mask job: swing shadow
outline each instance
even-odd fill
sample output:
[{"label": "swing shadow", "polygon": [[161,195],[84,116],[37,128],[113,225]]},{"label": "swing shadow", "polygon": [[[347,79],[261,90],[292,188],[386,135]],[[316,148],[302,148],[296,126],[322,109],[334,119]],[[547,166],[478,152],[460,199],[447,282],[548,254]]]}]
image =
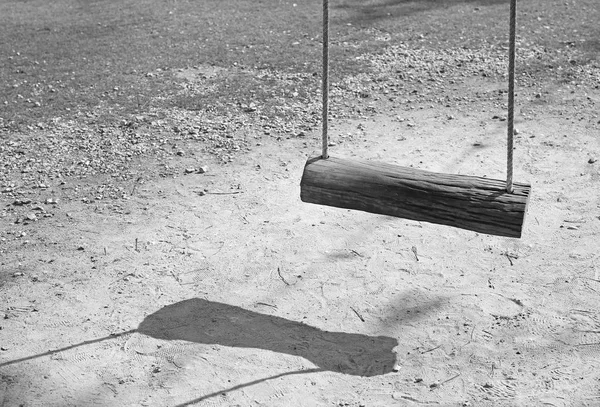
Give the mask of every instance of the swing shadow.
[{"label": "swing shadow", "polygon": [[137,332],[161,340],[177,340],[205,344],[213,344],[232,347],[260,349],[302,357],[317,366],[319,370],[323,370],[358,376],[376,376],[391,372],[396,362],[396,355],[393,349],[399,344],[396,339],[384,336],[370,336],[361,334],[325,331],[303,323],[275,316],[263,314],[239,307],[198,298],[192,298],[166,306],[145,318],[138,327]]},{"label": "swing shadow", "polygon": [[[163,340],[177,340],[234,347],[254,348],[303,357],[318,366],[314,369],[302,370],[289,374],[329,371],[351,375],[364,376],[376,376],[391,372],[396,362],[397,339],[385,336],[372,336],[361,334],[325,331],[303,323],[247,310],[240,307],[198,298],[193,298],[166,306],[144,318],[137,328],[82,342],[11,360],[1,362],[0,367],[21,363],[136,333]],[[413,312],[410,316],[397,310],[393,320],[395,324],[403,324],[411,320],[422,317],[442,305],[441,300],[435,300],[412,308]]]}]

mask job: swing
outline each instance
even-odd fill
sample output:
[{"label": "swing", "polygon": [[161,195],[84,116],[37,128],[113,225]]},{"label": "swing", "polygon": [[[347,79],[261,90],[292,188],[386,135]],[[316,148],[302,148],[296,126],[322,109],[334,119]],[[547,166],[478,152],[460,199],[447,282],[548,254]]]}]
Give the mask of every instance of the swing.
[{"label": "swing", "polygon": [[379,214],[455,227],[492,235],[520,238],[527,208],[531,188],[529,184],[513,183],[514,84],[516,14],[516,0],[510,0],[510,32],[509,65],[507,164],[507,180],[503,181],[481,177],[438,173],[383,163],[336,158],[328,156],[328,136],[327,132],[328,114],[328,31],[329,19],[328,0],[323,0],[323,76],[322,80],[323,108],[322,155],[308,159],[301,180],[301,201],[310,203]]}]

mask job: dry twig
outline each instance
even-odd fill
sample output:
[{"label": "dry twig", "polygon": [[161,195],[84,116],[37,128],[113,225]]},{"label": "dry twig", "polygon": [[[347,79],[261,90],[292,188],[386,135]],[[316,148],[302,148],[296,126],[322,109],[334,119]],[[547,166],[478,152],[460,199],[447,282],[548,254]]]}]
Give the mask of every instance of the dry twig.
[{"label": "dry twig", "polygon": [[280,268],[278,266],[277,271],[280,278],[285,284],[285,285],[290,286],[290,283],[286,281],[281,272]]},{"label": "dry twig", "polygon": [[362,322],[365,322],[365,320],[362,316],[355,308],[351,307],[350,308],[358,317]]}]

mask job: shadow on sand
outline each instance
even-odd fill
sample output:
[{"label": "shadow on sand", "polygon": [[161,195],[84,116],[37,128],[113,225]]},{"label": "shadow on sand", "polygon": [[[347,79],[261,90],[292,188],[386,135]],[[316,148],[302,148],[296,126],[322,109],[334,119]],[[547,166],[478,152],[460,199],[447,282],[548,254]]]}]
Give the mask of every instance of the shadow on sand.
[{"label": "shadow on sand", "polygon": [[397,358],[393,350],[398,343],[395,338],[339,332],[328,332],[299,322],[255,312],[227,304],[195,298],[169,305],[146,317],[138,327],[137,332],[157,339],[170,340],[178,340],[206,344],[215,344],[225,346],[261,349],[303,357],[316,365],[319,369],[352,375],[367,376],[381,375],[392,371]]}]

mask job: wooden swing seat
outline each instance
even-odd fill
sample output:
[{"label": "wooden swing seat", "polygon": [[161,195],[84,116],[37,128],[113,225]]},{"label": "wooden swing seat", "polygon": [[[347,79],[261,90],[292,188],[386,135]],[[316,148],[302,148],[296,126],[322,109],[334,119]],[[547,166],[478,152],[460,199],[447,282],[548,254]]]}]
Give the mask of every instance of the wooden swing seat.
[{"label": "wooden swing seat", "polygon": [[301,198],[303,202],[361,211],[450,226],[487,234],[517,238],[521,236],[531,188],[529,184],[513,183],[513,193],[507,193],[505,181],[472,176],[445,174],[377,162],[353,160],[331,157],[324,159],[319,156],[311,158],[306,163],[301,181]]}]

